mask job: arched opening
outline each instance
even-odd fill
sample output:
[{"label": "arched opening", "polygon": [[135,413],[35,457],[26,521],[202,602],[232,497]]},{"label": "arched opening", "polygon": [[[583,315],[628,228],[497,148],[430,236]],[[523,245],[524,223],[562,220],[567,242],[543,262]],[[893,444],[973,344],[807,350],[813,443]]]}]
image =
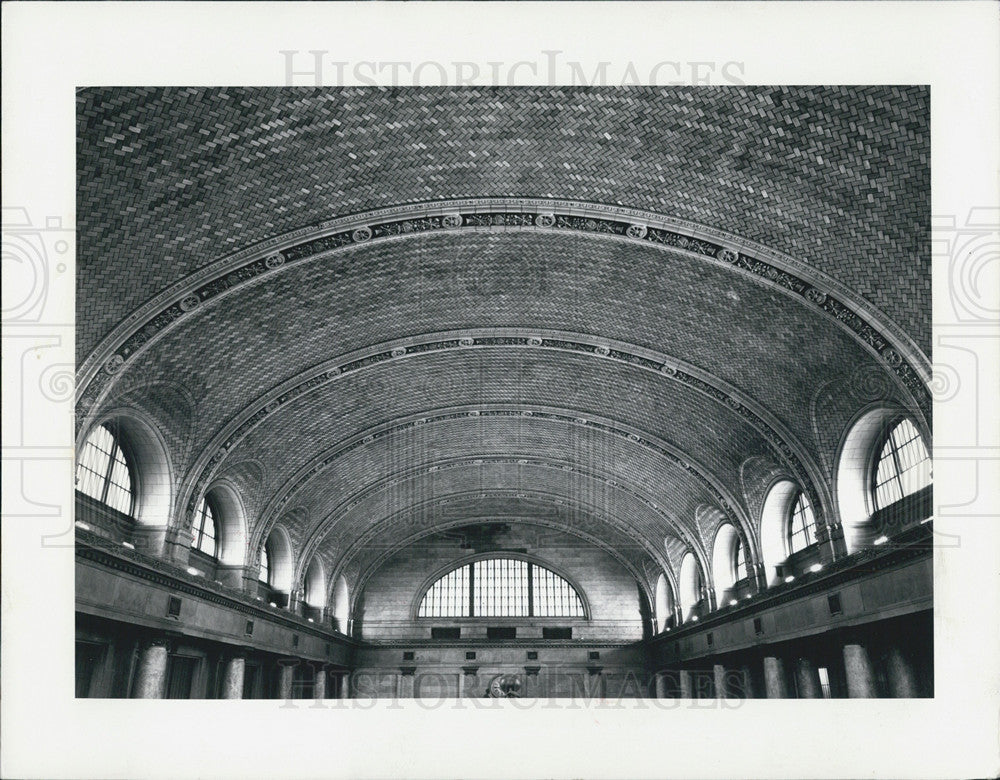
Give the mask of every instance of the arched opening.
[{"label": "arched opening", "polygon": [[267,580],[261,580],[259,584],[266,593],[262,595],[276,606],[288,606],[293,576],[293,563],[291,543],[286,530],[280,526],[274,526],[271,531],[262,549],[261,562],[261,576],[265,573],[264,565],[265,559],[267,566],[266,570]]},{"label": "arched opening", "polygon": [[704,592],[704,580],[701,569],[693,553],[689,552],[684,556],[681,564],[679,588],[680,592],[681,620],[685,622],[697,618],[706,611]]},{"label": "arched opening", "polygon": [[718,530],[713,547],[712,572],[718,607],[735,605],[741,597],[748,595],[751,580],[746,549],[736,529],[732,524],[725,523]]},{"label": "arched opening", "polygon": [[889,408],[876,408],[862,415],[853,425],[845,437],[839,455],[836,476],[836,494],[847,550],[853,552],[871,544],[883,541],[907,526],[929,518],[932,512],[931,500],[932,466],[927,447],[916,425],[897,410]]},{"label": "arched opening", "polygon": [[245,510],[242,501],[234,488],[223,482],[211,486],[206,493],[206,499],[214,509],[217,532],[216,556],[221,565],[231,567],[242,567],[246,565],[247,553],[247,523]]},{"label": "arched opening", "polygon": [[781,480],[772,486],[763,504],[761,520],[761,550],[765,572],[765,579],[768,586],[772,586],[783,579],[783,566],[788,556],[786,537],[786,529],[789,512],[796,494],[800,492],[799,487],[790,480]]},{"label": "arched opening", "polygon": [[217,519],[218,515],[214,499],[206,494],[195,514],[191,529],[191,542],[192,560],[197,561],[199,556],[203,556],[206,562],[211,562],[213,566],[216,559],[216,553],[218,536],[217,529]]},{"label": "arched opening", "polygon": [[817,543],[816,524],[814,512],[806,494],[801,490],[796,493],[789,509],[785,527],[785,536],[788,554],[794,555]]},{"label": "arched opening", "polygon": [[321,559],[316,555],[311,561],[304,578],[304,606],[303,615],[314,620],[321,617],[327,602],[326,579],[325,570]]},{"label": "arched opening", "polygon": [[333,606],[332,610],[333,624],[334,629],[346,634],[350,634],[350,611],[349,592],[347,582],[344,576],[340,574],[336,581],[333,593]]},{"label": "arched opening", "polygon": [[655,611],[657,623],[657,631],[661,632],[673,628],[676,623],[676,619],[672,589],[664,573],[660,573],[657,579],[655,589]]},{"label": "arched opening", "polygon": [[77,454],[76,483],[78,497],[78,519],[156,555],[162,554],[165,535],[171,512],[172,478],[166,447],[153,427],[130,410],[113,413],[91,428]]},{"label": "arched opening", "polygon": [[454,568],[434,580],[424,591],[415,612],[416,617],[492,618],[541,617],[589,618],[589,611],[581,591],[566,577],[530,559],[505,555],[482,557]]}]

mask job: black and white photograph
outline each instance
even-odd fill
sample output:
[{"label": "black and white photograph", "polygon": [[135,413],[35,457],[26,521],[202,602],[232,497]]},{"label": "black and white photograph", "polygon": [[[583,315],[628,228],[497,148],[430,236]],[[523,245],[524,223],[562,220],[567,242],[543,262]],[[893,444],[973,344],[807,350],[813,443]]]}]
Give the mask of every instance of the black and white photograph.
[{"label": "black and white photograph", "polygon": [[908,697],[933,695],[933,533],[931,437],[928,89],[919,87],[83,89],[79,91],[77,274],[77,696],[171,698],[484,697]]},{"label": "black and white photograph", "polygon": [[[756,745],[742,776],[890,775],[862,755],[883,718],[896,730],[962,703],[970,679],[996,704],[996,665],[960,662],[956,602],[983,598],[982,622],[994,625],[996,488],[995,367],[999,209],[988,201],[948,218],[931,183],[954,173],[954,149],[933,136],[950,95],[929,77],[759,79],[741,58],[578,60],[564,50],[538,49],[536,60],[344,59],[311,43],[268,51],[274,82],[82,78],[57,96],[63,115],[52,157],[72,187],[72,213],[4,201],[4,483],[5,611],[17,602],[7,584],[15,544],[58,560],[65,577],[47,589],[61,616],[56,698],[75,718],[144,731],[118,758],[96,755],[48,776],[721,776],[741,774],[687,757],[673,768],[558,759],[587,736],[632,752],[656,733],[748,732]],[[807,749],[768,764],[779,724],[787,743],[830,735],[831,764],[809,765]],[[172,755],[191,731],[200,749],[246,752],[227,766]],[[998,724],[943,724],[937,738],[978,740]],[[452,727],[467,758],[435,767],[433,741],[449,742]],[[309,765],[278,764],[282,733],[295,734]],[[408,719],[426,730],[398,751],[383,741]],[[485,745],[517,745],[523,730],[536,731],[517,757],[487,759]],[[926,776],[949,776],[984,755],[925,765]],[[80,728],[75,743],[117,749]],[[162,759],[123,758],[156,743]],[[59,431],[33,435],[32,413]],[[963,577],[964,560],[977,560],[979,582]],[[5,612],[4,692],[11,676]],[[924,776],[901,756],[897,776]],[[970,652],[996,653],[995,635]],[[16,775],[36,776],[22,757]]]}]

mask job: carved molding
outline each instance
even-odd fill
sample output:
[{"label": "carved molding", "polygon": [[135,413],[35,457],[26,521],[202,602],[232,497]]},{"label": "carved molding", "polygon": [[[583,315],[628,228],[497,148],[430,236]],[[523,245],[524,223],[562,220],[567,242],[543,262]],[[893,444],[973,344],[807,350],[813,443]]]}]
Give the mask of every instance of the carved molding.
[{"label": "carved molding", "polygon": [[83,428],[125,365],[185,317],[195,315],[231,292],[301,262],[323,258],[354,246],[439,231],[492,230],[507,233],[521,230],[567,232],[613,238],[686,253],[729,268],[779,290],[828,317],[879,358],[901,386],[912,396],[928,420],[931,416],[930,363],[897,326],[841,284],[806,265],[755,244],[692,224],[643,211],[596,204],[538,199],[498,198],[451,201],[384,209],[293,231],[271,242],[236,253],[182,280],[124,320],[83,363],[78,373],[77,408],[78,427]]}]

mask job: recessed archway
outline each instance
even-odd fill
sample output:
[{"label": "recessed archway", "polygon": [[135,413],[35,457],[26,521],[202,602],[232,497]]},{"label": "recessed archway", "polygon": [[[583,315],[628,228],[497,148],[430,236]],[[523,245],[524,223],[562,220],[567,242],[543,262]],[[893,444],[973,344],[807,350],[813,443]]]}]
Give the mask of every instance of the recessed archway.
[{"label": "recessed archway", "polygon": [[657,624],[657,631],[661,632],[670,627],[675,619],[675,611],[673,593],[665,574],[661,572],[657,579],[655,589],[655,613]]},{"label": "recessed archway", "polygon": [[247,520],[244,505],[236,489],[228,483],[220,481],[212,485],[206,494],[216,512],[217,534],[217,556],[219,563],[225,566],[240,567],[247,564]]},{"label": "recessed archway", "polygon": [[681,619],[686,622],[693,617],[697,617],[701,607],[704,591],[704,578],[700,567],[693,553],[687,552],[683,558],[680,571],[680,595]]},{"label": "recessed archway", "polygon": [[[865,545],[867,528],[875,509],[870,486],[874,461],[877,455],[875,451],[894,422],[905,416],[901,409],[881,406],[869,410],[858,417],[845,435],[837,457],[836,486],[836,496],[847,550],[850,554]],[[921,437],[927,434],[921,430]]]},{"label": "recessed archway", "polygon": [[334,622],[334,628],[345,634],[350,633],[350,600],[348,584],[345,577],[341,574],[337,578],[334,588],[332,610]]},{"label": "recessed archway", "polygon": [[304,601],[309,606],[321,610],[326,607],[327,601],[326,575],[322,561],[318,556],[314,556],[306,571],[304,583]]},{"label": "recessed archway", "polygon": [[712,555],[712,573],[717,602],[721,605],[728,602],[732,591],[738,577],[735,567],[735,561],[738,547],[741,543],[738,533],[733,525],[727,523],[720,526],[716,534]]},{"label": "recessed archway", "polygon": [[293,565],[292,544],[288,533],[282,525],[275,525],[272,529],[265,544],[268,556],[269,566],[269,580],[268,584],[272,590],[282,595],[287,599],[292,590]]},{"label": "recessed archway", "polygon": [[791,480],[783,479],[771,486],[763,505],[761,519],[761,541],[765,583],[769,586],[775,584],[779,573],[779,568],[789,555],[785,539],[787,520],[791,505],[800,488]]}]

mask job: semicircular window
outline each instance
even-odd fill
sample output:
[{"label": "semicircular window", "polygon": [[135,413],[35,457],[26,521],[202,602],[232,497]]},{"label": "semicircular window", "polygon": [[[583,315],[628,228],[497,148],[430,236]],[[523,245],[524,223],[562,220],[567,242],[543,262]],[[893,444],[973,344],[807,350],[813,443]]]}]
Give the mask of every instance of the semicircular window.
[{"label": "semicircular window", "polygon": [[417,612],[418,617],[585,617],[584,603],[577,591],[567,580],[546,568],[525,560],[499,557],[478,560],[454,569],[433,583],[424,594]]},{"label": "semicircular window", "polygon": [[109,425],[102,425],[94,428],[86,440],[78,458],[76,474],[76,486],[77,490],[127,515],[131,515],[134,509],[135,497],[131,467],[119,440]]},{"label": "semicircular window", "polygon": [[904,418],[885,436],[874,470],[872,488],[876,509],[887,506],[905,497],[930,484],[932,480],[929,454],[918,430],[911,420]]}]

